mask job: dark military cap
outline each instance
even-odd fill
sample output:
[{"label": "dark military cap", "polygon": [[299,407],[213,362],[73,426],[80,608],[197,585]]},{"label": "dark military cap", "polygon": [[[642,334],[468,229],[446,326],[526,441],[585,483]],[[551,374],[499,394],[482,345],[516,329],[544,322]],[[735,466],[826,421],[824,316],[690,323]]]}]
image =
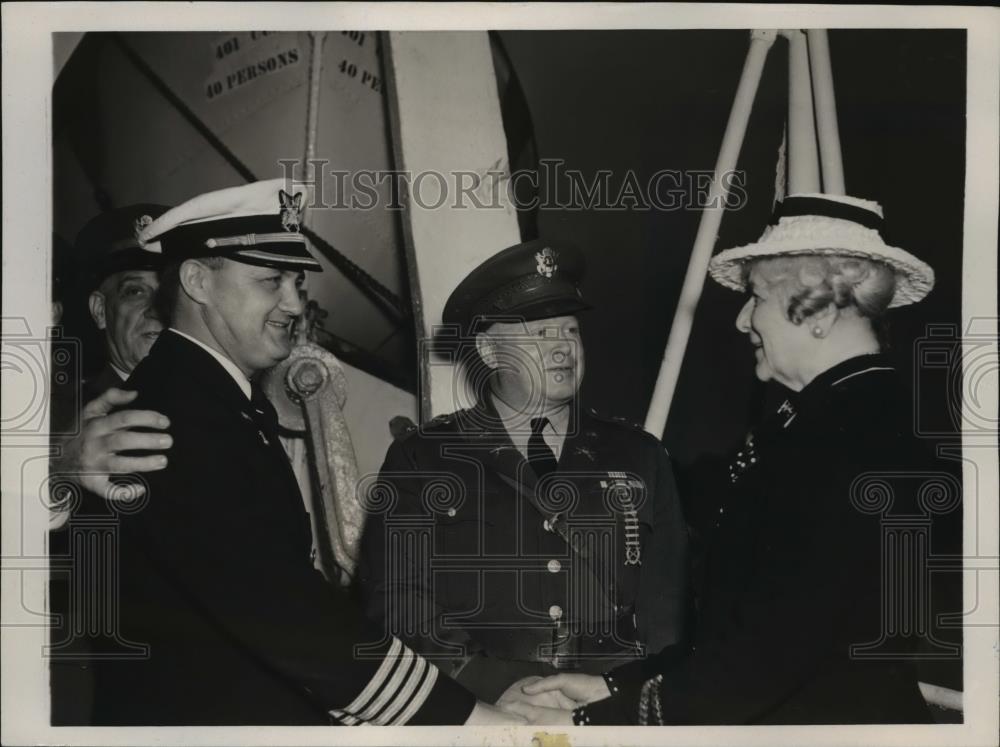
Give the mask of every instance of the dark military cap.
[{"label": "dark military cap", "polygon": [[137,237],[140,231],[171,208],[167,206],[152,204],[136,204],[105,212],[91,219],[77,235],[75,247],[80,263],[87,273],[92,287],[98,287],[109,275],[126,270],[157,270],[161,264],[161,258],[142,250]]},{"label": "dark military cap", "polygon": [[591,308],[583,299],[579,286],[585,272],[583,255],[577,248],[563,243],[538,239],[510,247],[491,257],[469,273],[448,298],[443,313],[444,324],[459,324],[465,333],[471,333],[476,319],[511,318],[529,321],[573,314]]}]

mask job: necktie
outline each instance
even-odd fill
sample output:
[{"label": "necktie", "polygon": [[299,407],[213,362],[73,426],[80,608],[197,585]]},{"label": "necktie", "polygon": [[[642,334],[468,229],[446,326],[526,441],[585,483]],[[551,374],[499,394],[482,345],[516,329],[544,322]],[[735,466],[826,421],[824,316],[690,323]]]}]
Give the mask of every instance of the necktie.
[{"label": "necktie", "polygon": [[527,455],[529,463],[535,472],[539,479],[556,470],[557,462],[553,452],[544,439],[542,433],[548,422],[547,417],[532,418],[531,423],[532,431],[528,443]]},{"label": "necktie", "polygon": [[268,438],[272,440],[276,439],[278,435],[278,417],[276,411],[264,393],[262,388],[254,382],[251,387],[251,399],[250,403],[256,417],[255,420]]}]

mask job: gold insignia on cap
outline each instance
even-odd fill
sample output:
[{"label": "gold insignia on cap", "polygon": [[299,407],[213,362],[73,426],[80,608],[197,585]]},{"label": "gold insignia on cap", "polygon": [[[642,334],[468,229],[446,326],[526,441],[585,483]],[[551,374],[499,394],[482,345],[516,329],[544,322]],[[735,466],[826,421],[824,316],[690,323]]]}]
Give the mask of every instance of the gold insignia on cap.
[{"label": "gold insignia on cap", "polygon": [[286,231],[293,232],[298,232],[300,224],[302,211],[302,201],[303,193],[299,192],[291,195],[283,190],[279,190],[280,206],[280,215],[282,226]]},{"label": "gold insignia on cap", "polygon": [[547,278],[551,278],[558,268],[557,262],[558,254],[551,247],[546,247],[535,254],[537,265],[536,269],[539,274]]},{"label": "gold insignia on cap", "polygon": [[134,230],[134,236],[138,242],[141,232],[153,222],[153,218],[149,215],[142,215],[134,220],[133,224]]}]

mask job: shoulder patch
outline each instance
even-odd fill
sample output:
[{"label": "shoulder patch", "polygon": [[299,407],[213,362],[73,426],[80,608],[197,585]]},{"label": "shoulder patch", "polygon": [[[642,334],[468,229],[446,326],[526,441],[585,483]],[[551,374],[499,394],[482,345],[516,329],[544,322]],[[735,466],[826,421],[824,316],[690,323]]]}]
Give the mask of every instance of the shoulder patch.
[{"label": "shoulder patch", "polygon": [[439,415],[425,422],[420,426],[419,430],[429,430],[446,427],[455,424],[463,411],[454,413],[450,413]]},{"label": "shoulder patch", "polygon": [[410,424],[403,429],[396,437],[396,440],[401,441],[406,441],[411,437],[418,432],[419,428],[414,424]]},{"label": "shoulder patch", "polygon": [[634,433],[641,438],[648,439],[658,444],[660,443],[660,439],[646,431],[643,424],[634,422],[620,416],[604,416],[596,413],[596,411],[588,410],[591,416],[597,421],[606,425],[624,430],[630,433]]},{"label": "shoulder patch", "polygon": [[632,421],[620,416],[602,417],[598,415],[595,415],[598,419],[632,430],[646,433],[643,424]]}]

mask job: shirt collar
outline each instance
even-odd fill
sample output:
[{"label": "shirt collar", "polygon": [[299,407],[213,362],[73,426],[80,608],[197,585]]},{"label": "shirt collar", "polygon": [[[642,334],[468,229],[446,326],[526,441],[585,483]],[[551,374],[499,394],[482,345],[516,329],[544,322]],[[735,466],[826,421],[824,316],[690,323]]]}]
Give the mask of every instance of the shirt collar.
[{"label": "shirt collar", "polygon": [[[531,433],[531,420],[538,415],[529,416],[522,412],[512,407],[491,392],[490,399],[491,403],[513,443],[520,451],[525,452]],[[547,415],[548,423],[543,430],[543,438],[552,446],[557,458],[568,429],[570,409],[572,405],[568,405],[551,414]]]},{"label": "shirt collar", "polygon": [[127,381],[130,375],[121,369],[113,364],[109,362],[110,367],[123,383]]},{"label": "shirt collar", "polygon": [[167,331],[175,333],[197,345],[210,354],[231,376],[243,392],[248,400],[251,399],[251,384],[249,380],[246,376],[232,360],[189,334],[180,331],[175,328],[169,328]]}]

